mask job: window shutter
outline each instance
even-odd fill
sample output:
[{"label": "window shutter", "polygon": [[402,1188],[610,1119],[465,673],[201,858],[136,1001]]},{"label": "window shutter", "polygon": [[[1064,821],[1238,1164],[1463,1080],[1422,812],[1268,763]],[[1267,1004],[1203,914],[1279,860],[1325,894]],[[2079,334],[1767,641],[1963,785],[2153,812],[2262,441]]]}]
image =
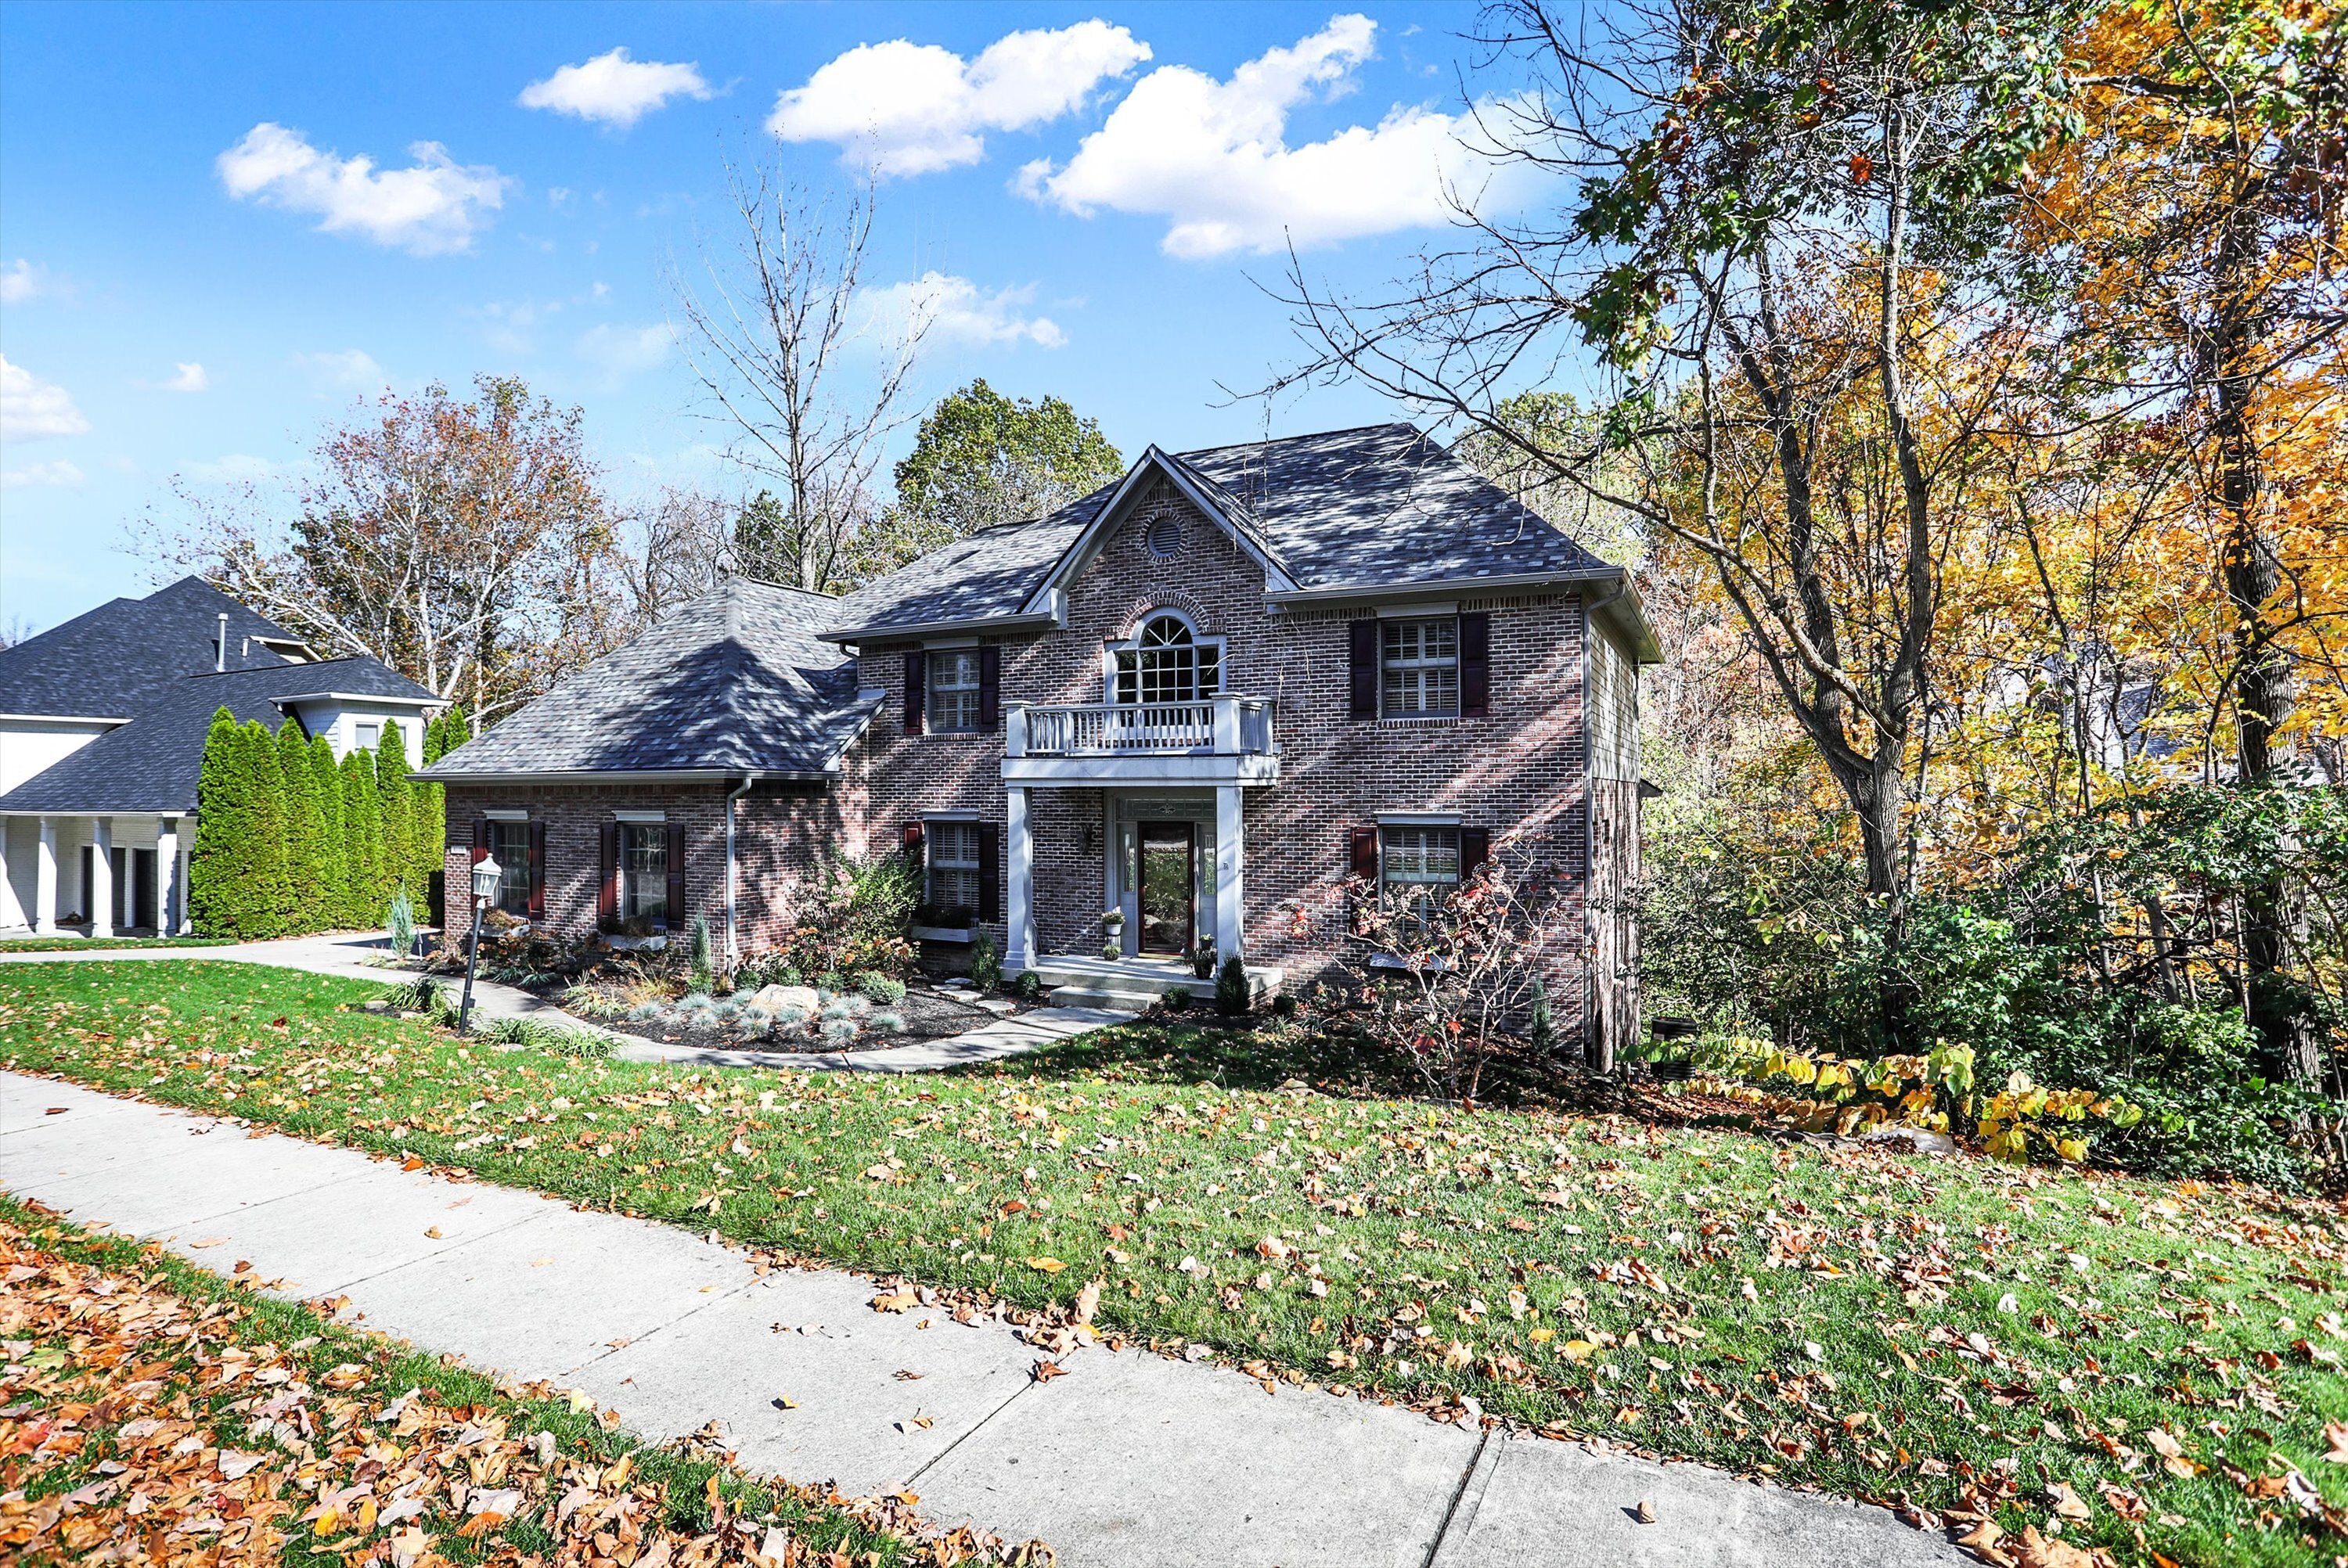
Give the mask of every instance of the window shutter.
[{"label": "window shutter", "polygon": [[1001,872],[998,861],[999,830],[995,824],[981,824],[976,825],[979,844],[979,902],[978,917],[981,921],[991,922],[1002,919]]},{"label": "window shutter", "polygon": [[1489,669],[1488,641],[1490,616],[1486,612],[1472,612],[1459,616],[1460,712],[1463,718],[1482,718],[1489,716]]},{"label": "window shutter", "polygon": [[1354,720],[1374,720],[1378,716],[1380,628],[1375,619],[1363,619],[1349,622],[1350,717]]},{"label": "window shutter", "polygon": [[1375,881],[1378,875],[1378,835],[1375,826],[1360,826],[1347,829],[1349,875]]},{"label": "window shutter", "polygon": [[489,825],[487,818],[478,816],[472,821],[469,860],[471,864],[478,864],[489,856]]},{"label": "window shutter", "polygon": [[1489,847],[1490,836],[1488,828],[1462,826],[1458,831],[1459,845],[1459,876],[1465,882],[1475,869],[1490,858]]},{"label": "window shutter", "polygon": [[901,831],[901,852],[918,867],[925,862],[925,840],[923,825],[918,821],[904,825]]},{"label": "window shutter", "polygon": [[986,644],[979,649],[979,682],[977,728],[982,733],[993,733],[999,724],[1001,648],[996,644]]},{"label": "window shutter", "polygon": [[547,911],[546,823],[541,818],[529,823],[529,852],[530,860],[529,895],[530,917],[534,920],[544,920]]},{"label": "window shutter", "polygon": [[599,920],[615,921],[619,912],[619,893],[618,879],[620,827],[616,820],[602,825],[598,908]]},{"label": "window shutter", "polygon": [[919,735],[924,733],[926,664],[924,651],[913,648],[904,653],[904,711],[903,732],[908,735]]},{"label": "window shutter", "polygon": [[686,907],[686,883],[685,873],[686,842],[684,825],[673,823],[666,825],[665,925],[672,931],[684,931],[691,924]]}]

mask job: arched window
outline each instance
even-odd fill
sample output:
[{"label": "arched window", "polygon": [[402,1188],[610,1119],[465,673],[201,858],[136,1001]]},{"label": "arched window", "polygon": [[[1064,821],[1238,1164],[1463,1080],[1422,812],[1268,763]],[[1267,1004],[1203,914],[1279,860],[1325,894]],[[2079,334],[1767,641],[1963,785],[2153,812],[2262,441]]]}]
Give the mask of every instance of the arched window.
[{"label": "arched window", "polygon": [[1112,702],[1127,705],[1190,702],[1215,694],[1221,689],[1222,638],[1198,636],[1182,618],[1168,611],[1148,616],[1133,641],[1111,648]]}]

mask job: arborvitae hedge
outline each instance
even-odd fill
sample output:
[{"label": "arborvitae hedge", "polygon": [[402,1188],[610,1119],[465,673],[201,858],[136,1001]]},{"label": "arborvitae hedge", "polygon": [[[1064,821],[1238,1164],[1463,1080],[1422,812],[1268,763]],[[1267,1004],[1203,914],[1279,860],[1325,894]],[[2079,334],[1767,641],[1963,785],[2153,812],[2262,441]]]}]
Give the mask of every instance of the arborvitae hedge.
[{"label": "arborvitae hedge", "polygon": [[310,738],[290,719],[273,735],[257,721],[240,725],[223,707],[208,732],[199,785],[199,812],[191,859],[191,917],[201,934],[250,940],[324,929],[372,927],[382,923],[393,888],[404,886],[416,900],[425,897],[427,871],[438,865],[443,833],[439,789],[410,783],[397,727],[387,723],[377,752],[355,751],[337,763],[324,737]]}]

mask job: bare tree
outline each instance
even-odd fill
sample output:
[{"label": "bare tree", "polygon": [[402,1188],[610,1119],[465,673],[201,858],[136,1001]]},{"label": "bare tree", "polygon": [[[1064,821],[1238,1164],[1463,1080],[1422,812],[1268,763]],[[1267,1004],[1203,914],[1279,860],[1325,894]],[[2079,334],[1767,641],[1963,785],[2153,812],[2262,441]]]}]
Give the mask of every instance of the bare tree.
[{"label": "bare tree", "polygon": [[[812,591],[835,592],[853,584],[857,534],[874,526],[879,516],[871,487],[888,436],[911,418],[908,383],[927,320],[918,310],[892,328],[879,321],[861,292],[875,206],[870,187],[842,199],[817,198],[767,164],[749,170],[728,167],[737,225],[731,256],[705,253],[701,285],[675,281],[694,374],[735,431],[734,457],[771,487],[778,511],[764,559],[743,566]],[[888,332],[872,372],[863,380],[850,352],[867,334]]]},{"label": "bare tree", "polygon": [[617,571],[626,600],[625,621],[633,630],[653,623],[674,608],[716,588],[744,569],[736,556],[741,508],[728,500],[689,487],[665,487],[656,498],[630,509],[622,518],[622,536],[628,542],[619,558]]}]

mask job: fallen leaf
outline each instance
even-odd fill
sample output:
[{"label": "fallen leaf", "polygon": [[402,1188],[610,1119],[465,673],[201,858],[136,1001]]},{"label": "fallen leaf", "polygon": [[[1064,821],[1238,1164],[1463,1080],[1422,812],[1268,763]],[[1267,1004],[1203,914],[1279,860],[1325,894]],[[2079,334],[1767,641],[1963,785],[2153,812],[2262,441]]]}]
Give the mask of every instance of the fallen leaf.
[{"label": "fallen leaf", "polygon": [[2075,1521],[2085,1521],[2092,1517],[2092,1507],[2079,1497],[2067,1481],[2055,1481],[2047,1488],[2055,1513],[2064,1518]]},{"label": "fallen leaf", "polygon": [[1656,1522],[1656,1515],[1650,1502],[1643,1499],[1636,1505],[1632,1512],[1632,1516],[1639,1523],[1651,1524]]},{"label": "fallen leaf", "polygon": [[1032,1256],[1025,1259],[1026,1266],[1033,1269],[1049,1274],[1056,1274],[1067,1266],[1064,1261],[1052,1256]]},{"label": "fallen leaf", "polygon": [[1040,1383],[1066,1375],[1066,1369],[1053,1360],[1037,1360],[1033,1368],[1031,1375],[1034,1381]]}]

